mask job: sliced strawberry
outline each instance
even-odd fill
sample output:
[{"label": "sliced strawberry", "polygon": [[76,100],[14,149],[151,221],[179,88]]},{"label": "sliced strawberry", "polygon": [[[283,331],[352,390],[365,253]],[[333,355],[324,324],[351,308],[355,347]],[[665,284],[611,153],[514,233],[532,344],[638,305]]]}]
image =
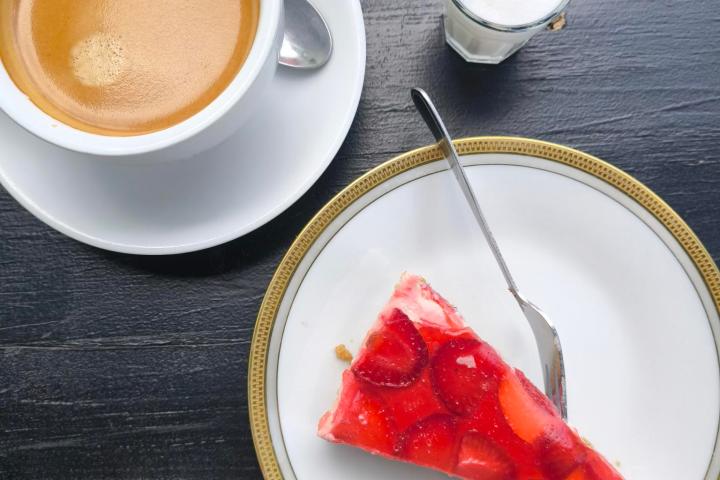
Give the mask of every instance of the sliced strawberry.
[{"label": "sliced strawberry", "polygon": [[598,454],[585,446],[585,451],[583,455],[585,458],[583,462],[577,465],[566,474],[561,476],[559,475],[553,475],[546,473],[548,480],[623,480],[623,477]]},{"label": "sliced strawberry", "polygon": [[383,327],[369,336],[364,346],[364,350],[351,369],[356,376],[374,385],[390,387],[405,387],[415,381],[428,361],[428,354],[427,347],[414,325],[402,311],[395,309],[391,315],[385,321]]},{"label": "sliced strawberry", "polygon": [[449,410],[460,415],[470,415],[476,410],[484,396],[497,390],[499,381],[506,367],[496,352],[487,344],[472,338],[453,338],[440,347],[436,352],[431,361],[431,379],[438,395]]},{"label": "sliced strawberry", "polygon": [[456,452],[456,426],[452,416],[445,414],[436,414],[421,420],[410,427],[401,435],[396,450],[398,456],[413,463],[447,471],[451,471],[454,464]]},{"label": "sliced strawberry", "polygon": [[430,380],[429,369],[426,368],[413,384],[401,389],[397,388],[376,388],[377,393],[382,399],[390,412],[399,431],[403,431],[415,424],[418,420],[436,414],[448,412],[444,405],[435,394]]},{"label": "sliced strawberry", "polygon": [[464,478],[482,480],[512,480],[518,478],[513,464],[506,453],[495,443],[485,436],[475,431],[469,431],[463,437],[460,445],[455,472]]},{"label": "sliced strawberry", "polygon": [[554,415],[550,414],[542,404],[537,402],[527,391],[517,376],[508,371],[500,383],[498,395],[500,405],[506,420],[516,435],[525,441],[532,444],[544,433],[546,426],[557,420]]},{"label": "sliced strawberry", "polygon": [[344,386],[347,393],[338,409],[338,413],[341,417],[333,419],[334,424],[330,433],[335,441],[358,446],[374,452],[378,452],[389,455],[393,454],[396,441],[395,427],[389,415],[386,407],[379,398],[362,390],[354,379],[350,379]]},{"label": "sliced strawberry", "polygon": [[561,420],[556,420],[553,425],[546,429],[535,443],[542,470],[549,480],[562,480],[585,461],[587,448],[579,438]]}]

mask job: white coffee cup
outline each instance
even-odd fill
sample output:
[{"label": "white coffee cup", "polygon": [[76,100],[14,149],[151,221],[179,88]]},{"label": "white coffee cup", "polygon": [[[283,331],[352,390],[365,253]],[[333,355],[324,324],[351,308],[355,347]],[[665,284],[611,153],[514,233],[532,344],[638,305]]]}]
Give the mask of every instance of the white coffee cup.
[{"label": "white coffee cup", "polygon": [[193,155],[216,145],[230,136],[248,119],[261,103],[264,91],[271,81],[276,71],[279,51],[283,37],[283,0],[260,0],[260,9],[256,35],[247,58],[236,76],[224,91],[202,110],[186,120],[160,131],[134,136],[109,136],[90,133],[71,127],[48,115],[33,103],[14,83],[0,61],[0,109],[16,122],[34,135],[48,142],[77,152],[107,157],[121,157],[149,159],[168,159]]}]

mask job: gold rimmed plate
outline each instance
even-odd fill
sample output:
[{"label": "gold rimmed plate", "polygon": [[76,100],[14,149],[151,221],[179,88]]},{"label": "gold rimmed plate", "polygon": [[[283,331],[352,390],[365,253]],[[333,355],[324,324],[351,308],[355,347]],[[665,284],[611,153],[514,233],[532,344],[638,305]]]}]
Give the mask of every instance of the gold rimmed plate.
[{"label": "gold rimmed plate", "polygon": [[[640,182],[597,158],[569,148],[535,140],[504,137],[478,137],[455,141],[470,179],[522,290],[540,303],[557,326],[563,345],[567,368],[569,421],[630,479],[717,479],[719,471],[720,366],[717,359],[720,342],[720,273],[695,235],[672,209]],[[500,273],[438,150],[433,145],[398,156],[361,177],[329,202],[301,232],[275,273],[260,309],[252,344],[248,379],[250,417],[257,456],[266,479],[393,479],[446,478],[438,474],[408,465],[384,460],[347,447],[328,444],[314,435],[318,418],[334,402],[344,365],[334,357],[334,346],[343,343],[354,352],[403,270],[421,274],[455,305],[478,334],[495,346],[509,363],[524,370],[538,385],[541,377],[532,333],[504,286]]]}]

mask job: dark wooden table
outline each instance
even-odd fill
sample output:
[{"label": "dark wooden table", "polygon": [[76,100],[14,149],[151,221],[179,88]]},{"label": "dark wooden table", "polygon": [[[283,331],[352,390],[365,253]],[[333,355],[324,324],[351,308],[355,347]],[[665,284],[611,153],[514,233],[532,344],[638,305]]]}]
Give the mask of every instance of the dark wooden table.
[{"label": "dark wooden table", "polygon": [[416,85],[429,89],[455,135],[504,134],[535,137],[580,148],[619,166],[650,186],[683,216],[716,258],[720,258],[720,11],[717,0],[676,1],[664,0],[575,0],[570,10],[568,27],[559,33],[543,32],[517,55],[500,66],[467,65],[444,44],[440,20],[442,0],[363,0],[367,33],[367,75],[358,114],[343,147],[326,173],[298,203],[268,225],[241,239],[207,251],[174,257],[135,257],[97,250],[65,237],[36,220],[3,191],[0,195],[0,479],[169,479],[260,478],[247,419],[246,369],[249,346],[256,313],[273,271],[297,232],[328,199],[360,174],[400,152],[429,143],[431,137],[410,104],[409,87]]}]

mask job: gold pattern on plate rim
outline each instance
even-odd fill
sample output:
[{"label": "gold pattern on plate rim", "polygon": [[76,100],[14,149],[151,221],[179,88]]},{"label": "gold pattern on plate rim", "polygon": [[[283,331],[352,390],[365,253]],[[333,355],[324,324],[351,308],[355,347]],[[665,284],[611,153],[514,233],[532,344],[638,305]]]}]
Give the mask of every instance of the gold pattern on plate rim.
[{"label": "gold pattern on plate rim", "polygon": [[[359,198],[389,179],[414,168],[443,158],[438,147],[431,145],[402,154],[374,168],[354,181],[326,204],[302,230],[280,263],[269,285],[259,311],[252,339],[248,371],[248,397],[250,422],[255,449],[262,472],[266,480],[283,480],[270,434],[266,406],[266,366],[270,338],[277,312],[290,280],[299,264],[319,236],[338,215]],[[473,137],[455,140],[455,145],[460,155],[484,153],[510,153],[542,158],[570,166],[594,176],[613,186],[633,199],[656,217],[671,233],[688,255],[700,273],[713,299],[716,308],[720,313],[720,271],[703,245],[694,233],[675,211],[650,189],[625,172],[593,156],[571,148],[547,142],[525,138],[492,136],[494,137]]]}]

